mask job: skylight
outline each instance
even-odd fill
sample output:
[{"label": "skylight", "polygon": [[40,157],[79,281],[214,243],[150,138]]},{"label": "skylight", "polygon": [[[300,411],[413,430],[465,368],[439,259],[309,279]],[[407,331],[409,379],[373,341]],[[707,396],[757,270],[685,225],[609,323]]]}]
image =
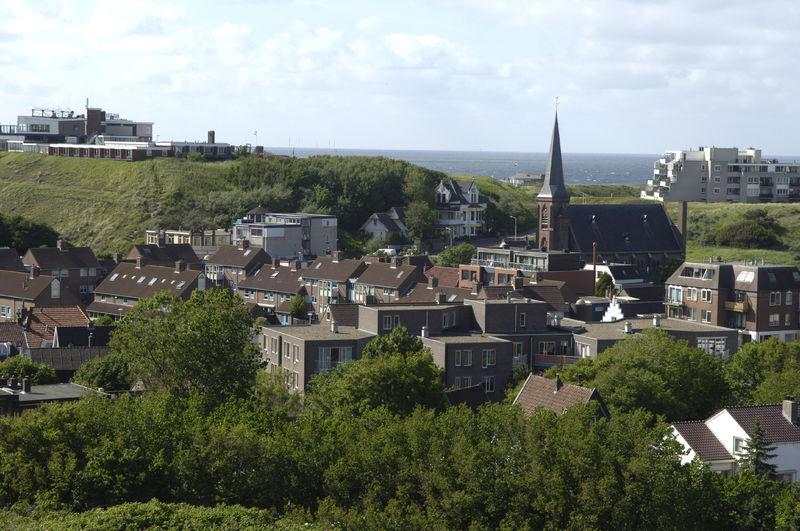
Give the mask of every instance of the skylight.
[{"label": "skylight", "polygon": [[736,281],[739,282],[752,282],[754,278],[754,272],[752,271],[740,271],[740,272],[737,276]]},{"label": "skylight", "polygon": [[278,276],[279,272],[280,271],[276,271],[274,272],[270,275],[272,279],[273,278],[274,278]]},{"label": "skylight", "polygon": [[253,251],[250,249],[246,249],[243,254],[243,256],[247,256]]},{"label": "skylight", "polygon": [[151,286],[155,284],[157,280],[158,279],[154,277],[148,282],[148,286]]},{"label": "skylight", "polygon": [[319,269],[321,267],[322,263],[320,261],[315,267],[315,269]]},{"label": "skylight", "polygon": [[175,289],[181,289],[186,283],[185,281],[181,281],[176,285]]},{"label": "skylight", "polygon": [[113,273],[109,280],[110,281],[114,281],[120,275],[117,273]]},{"label": "skylight", "polygon": [[145,278],[146,277],[142,276],[137,280],[137,284],[142,284],[144,282]]},{"label": "skylight", "polygon": [[402,271],[398,272],[396,279],[397,278],[401,278],[403,276],[404,272],[405,271]]},{"label": "skylight", "polygon": [[456,294],[453,294],[448,297],[448,302],[452,302],[456,300],[457,296]]}]

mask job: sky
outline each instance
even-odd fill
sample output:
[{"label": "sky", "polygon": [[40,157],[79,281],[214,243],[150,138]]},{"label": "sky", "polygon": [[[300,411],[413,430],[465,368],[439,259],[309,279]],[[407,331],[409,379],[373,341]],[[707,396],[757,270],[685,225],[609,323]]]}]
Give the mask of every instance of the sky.
[{"label": "sky", "polygon": [[160,140],[200,140],[213,128],[219,141],[273,146],[542,152],[548,149],[556,96],[563,151],[593,153],[653,153],[702,145],[760,147],[769,154],[800,154],[796,131],[800,118],[800,3],[796,0],[657,0],[490,0],[356,1],[346,0],[174,1],[0,0],[0,123],[11,123],[34,107],[82,109],[87,103],[135,120],[153,121]]}]

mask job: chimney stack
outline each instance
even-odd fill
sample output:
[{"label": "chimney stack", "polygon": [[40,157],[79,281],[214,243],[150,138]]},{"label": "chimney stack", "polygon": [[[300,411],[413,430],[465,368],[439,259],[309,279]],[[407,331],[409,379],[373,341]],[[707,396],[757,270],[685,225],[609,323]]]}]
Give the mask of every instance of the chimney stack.
[{"label": "chimney stack", "polygon": [[560,373],[556,373],[555,387],[554,394],[555,394],[563,387],[563,383],[560,377]]},{"label": "chimney stack", "polygon": [[517,276],[512,279],[512,282],[514,290],[517,291],[521,290],[523,287],[524,282],[524,278],[522,277]]},{"label": "chimney stack", "polygon": [[10,389],[14,390],[18,389],[18,380],[16,376],[11,376],[8,380],[8,385]]},{"label": "chimney stack", "polygon": [[390,259],[390,267],[393,268],[397,268],[399,264],[399,257],[395,256],[392,256]]},{"label": "chimney stack", "polygon": [[137,256],[135,260],[135,265],[136,269],[141,269],[142,265],[142,258],[141,256]]},{"label": "chimney stack", "polygon": [[183,270],[183,261],[181,260],[176,260],[175,263],[175,272],[178,273],[182,272]]},{"label": "chimney stack", "polygon": [[631,334],[633,331],[632,324],[629,322],[631,321],[626,321],[623,326],[623,330],[625,334]]},{"label": "chimney stack", "polygon": [[59,237],[56,242],[56,246],[58,250],[65,250],[66,248],[66,243],[64,239],[60,237]]},{"label": "chimney stack", "polygon": [[88,335],[88,347],[93,347],[94,341],[94,336],[93,332],[90,332]]},{"label": "chimney stack", "polygon": [[789,395],[790,396],[786,396],[782,403],[782,412],[785,419],[794,425],[800,424],[800,416],[798,410],[798,405],[795,401],[793,396]]},{"label": "chimney stack", "polygon": [[447,296],[446,294],[441,292],[437,292],[435,298],[435,302],[438,304],[444,304],[446,301]]},{"label": "chimney stack", "polygon": [[245,250],[249,248],[249,240],[245,239],[241,239],[239,242],[238,248],[241,250]]},{"label": "chimney stack", "polygon": [[427,326],[422,326],[421,331],[421,337],[424,338],[428,338],[429,336],[429,330]]},{"label": "chimney stack", "polygon": [[343,255],[342,251],[336,250],[331,253],[332,258],[332,262],[337,263],[342,260]]},{"label": "chimney stack", "polygon": [[157,247],[163,247],[166,243],[166,235],[164,229],[159,229],[157,235],[157,241],[156,243]]},{"label": "chimney stack", "polygon": [[21,388],[22,393],[30,393],[31,391],[31,381],[29,377],[25,376],[24,376],[22,380],[22,390]]},{"label": "chimney stack", "polygon": [[121,260],[121,254],[117,252],[114,252],[112,256],[113,261],[117,264],[119,264]]},{"label": "chimney stack", "polygon": [[207,140],[209,144],[214,144],[215,142],[215,132],[214,130],[210,130],[208,131]]},{"label": "chimney stack", "polygon": [[30,271],[29,277],[30,279],[34,279],[39,276],[39,267],[35,265],[32,265]]},{"label": "chimney stack", "polygon": [[433,289],[437,287],[438,287],[438,278],[432,275],[431,274],[428,278],[428,289]]},{"label": "chimney stack", "polygon": [[660,314],[654,314],[653,317],[653,326],[657,328],[660,327],[661,323],[661,318]]},{"label": "chimney stack", "polygon": [[681,201],[679,205],[679,218],[678,231],[680,232],[681,242],[683,253],[685,258],[686,251],[688,224],[688,203],[685,201]]},{"label": "chimney stack", "polygon": [[338,325],[335,320],[334,322],[332,319],[330,327],[332,333],[337,334],[338,334]]}]

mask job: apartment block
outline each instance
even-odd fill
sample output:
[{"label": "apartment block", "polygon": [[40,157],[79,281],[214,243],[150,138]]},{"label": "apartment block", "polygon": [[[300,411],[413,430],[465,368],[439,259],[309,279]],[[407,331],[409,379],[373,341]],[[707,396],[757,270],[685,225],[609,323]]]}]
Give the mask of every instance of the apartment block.
[{"label": "apartment block", "polygon": [[252,246],[263,248],[272,258],[303,258],[329,255],[337,249],[337,217],[328,215],[297,213],[269,213],[260,207],[250,211],[243,219],[236,220],[232,232],[232,242],[235,246],[242,240],[248,240]]}]

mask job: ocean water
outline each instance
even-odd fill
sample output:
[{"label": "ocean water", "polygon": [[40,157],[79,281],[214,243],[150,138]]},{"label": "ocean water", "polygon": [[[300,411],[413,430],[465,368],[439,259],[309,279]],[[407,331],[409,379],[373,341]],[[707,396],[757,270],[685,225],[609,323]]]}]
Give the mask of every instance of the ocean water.
[{"label": "ocean water", "polygon": [[[519,172],[525,172],[535,174],[544,173],[548,153],[471,151],[386,150],[334,149],[296,148],[264,148],[268,151],[277,154],[304,157],[319,155],[364,156],[382,156],[403,160],[427,168],[453,174],[482,175],[502,179]],[[643,185],[652,174],[653,162],[660,156],[637,154],[603,154],[566,153],[562,155],[566,181],[570,184],[622,184]]]}]

